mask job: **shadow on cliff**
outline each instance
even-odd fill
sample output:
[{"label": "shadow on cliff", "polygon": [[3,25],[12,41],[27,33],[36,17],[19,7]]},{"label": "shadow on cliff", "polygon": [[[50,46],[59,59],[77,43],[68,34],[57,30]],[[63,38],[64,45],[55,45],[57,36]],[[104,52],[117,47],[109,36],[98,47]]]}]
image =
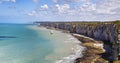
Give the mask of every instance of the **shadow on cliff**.
[{"label": "shadow on cliff", "polygon": [[105,53],[102,53],[102,57],[107,60],[110,62],[108,63],[114,63],[112,62],[116,59],[113,58],[113,48],[112,50],[111,46],[104,44]]}]

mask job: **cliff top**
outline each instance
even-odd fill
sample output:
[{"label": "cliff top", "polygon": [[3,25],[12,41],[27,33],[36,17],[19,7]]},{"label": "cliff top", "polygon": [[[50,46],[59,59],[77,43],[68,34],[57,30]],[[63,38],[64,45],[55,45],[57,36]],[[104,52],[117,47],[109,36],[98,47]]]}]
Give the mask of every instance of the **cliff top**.
[{"label": "cliff top", "polygon": [[120,20],[115,20],[117,21],[109,21],[105,22],[93,21],[95,22],[91,21],[92,22],[86,21],[76,21],[72,22],[74,21],[62,22],[64,21],[58,22],[51,22],[45,21],[47,22],[42,22],[38,21],[34,23],[64,23],[68,24],[66,23],[70,24],[68,23],[75,24],[115,24],[120,25]]},{"label": "cliff top", "polygon": [[102,24],[110,24],[117,25],[119,30],[120,30],[120,20],[115,20],[117,21],[108,21],[104,22],[96,21],[97,22],[93,21],[95,22],[91,21],[92,22],[84,21],[79,22],[81,21],[77,21],[71,22],[73,21],[64,22],[60,21],[62,22],[46,22],[48,21],[44,22],[42,22],[38,21],[34,23],[47,23],[58,24],[62,23],[60,24],[67,24],[78,25],[82,25],[89,26],[89,25],[93,27],[95,27]]}]

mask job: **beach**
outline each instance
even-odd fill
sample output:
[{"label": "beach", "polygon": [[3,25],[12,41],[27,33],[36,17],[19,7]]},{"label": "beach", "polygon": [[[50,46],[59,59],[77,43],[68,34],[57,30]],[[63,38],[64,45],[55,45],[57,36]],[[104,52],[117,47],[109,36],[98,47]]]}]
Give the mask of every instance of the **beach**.
[{"label": "beach", "polygon": [[71,34],[62,32],[62,31],[53,30],[42,27],[39,27],[35,25],[30,25],[6,24],[2,24],[4,25],[0,25],[0,27],[2,31],[0,31],[0,63],[74,63],[74,60],[79,57],[82,57],[82,52],[84,49],[84,47],[80,46],[81,42],[72,36]]},{"label": "beach", "polygon": [[[50,38],[51,41],[55,41],[53,43],[55,49],[54,49],[53,53],[46,56],[45,59],[48,60],[55,61],[55,63],[74,63],[74,60],[79,57],[80,57],[84,56],[82,55],[82,51],[86,48],[82,46],[80,46],[81,42],[76,38],[74,37],[69,33],[64,33],[63,31],[52,29],[48,29],[44,27],[30,26],[32,27],[28,27],[34,29],[35,30],[46,31],[46,35],[49,39]],[[52,32],[54,34],[51,34],[51,30]]]},{"label": "beach", "polygon": [[[93,62],[94,63],[94,62],[102,62],[102,63],[108,63],[108,61],[107,61],[101,57],[101,54],[105,52],[104,46],[102,41],[97,41],[89,37],[87,37],[83,35],[80,35],[80,34],[70,33],[68,31],[64,30],[53,28],[51,27],[51,28],[50,27],[43,27],[41,26],[41,27],[39,27],[39,28],[38,27],[35,27],[34,29],[37,29],[37,30],[42,28],[42,31],[44,29],[44,30],[48,30],[49,32],[48,32],[49,34],[46,35],[49,35],[50,34],[50,36],[47,36],[52,38],[53,37],[54,41],[55,39],[60,38],[58,40],[56,40],[54,44],[57,46],[55,47],[56,49],[54,50],[54,54],[51,54],[47,56],[47,60],[51,60],[52,58],[53,60],[56,59],[57,60],[57,58],[59,59],[58,57],[56,57],[57,55],[65,54],[67,52],[67,54],[70,54],[66,56],[63,56],[63,58],[61,57],[62,59],[61,59],[57,61],[55,63],[89,63],[89,62]],[[65,47],[61,47],[60,43],[62,44],[62,46],[65,46]],[[60,42],[60,43],[56,43],[56,42]],[[59,44],[59,45],[56,45],[56,44]],[[55,56],[55,54],[58,54]],[[61,40],[61,39],[63,39]],[[66,45],[65,44],[66,43]],[[66,47],[68,47],[66,48]],[[73,47],[71,48],[71,47]],[[38,29],[37,29],[38,28]],[[81,42],[82,41],[82,42]]]},{"label": "beach", "polygon": [[[97,62],[108,63],[108,61],[103,58],[102,55],[102,54],[106,52],[106,50],[104,48],[104,43],[101,41],[96,40],[92,38],[86,36],[78,33],[77,34],[75,29],[77,28],[72,27],[74,28],[70,28],[66,26],[66,27],[63,25],[64,26],[60,25],[54,25],[56,24],[52,25],[50,25],[54,23],[49,23],[49,24],[44,23],[40,25],[43,27],[44,26],[45,27],[52,30],[53,29],[60,31],[62,31],[66,33],[69,33],[70,34],[81,42],[83,43],[79,44],[79,46],[84,46],[85,47],[83,51],[82,52],[82,56],[83,54],[82,58],[80,55],[76,55],[79,57],[75,59],[74,62],[75,63],[86,63],[93,62],[93,63]],[[85,33],[85,31],[84,31],[81,33]],[[79,53],[81,53],[80,51]]]}]

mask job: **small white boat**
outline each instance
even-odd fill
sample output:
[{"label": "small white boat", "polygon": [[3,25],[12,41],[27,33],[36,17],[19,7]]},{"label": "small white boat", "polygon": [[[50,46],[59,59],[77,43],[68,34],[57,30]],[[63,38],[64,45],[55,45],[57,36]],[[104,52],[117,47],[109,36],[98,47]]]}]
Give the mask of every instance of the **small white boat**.
[{"label": "small white boat", "polygon": [[51,29],[50,34],[53,34],[53,31]]}]

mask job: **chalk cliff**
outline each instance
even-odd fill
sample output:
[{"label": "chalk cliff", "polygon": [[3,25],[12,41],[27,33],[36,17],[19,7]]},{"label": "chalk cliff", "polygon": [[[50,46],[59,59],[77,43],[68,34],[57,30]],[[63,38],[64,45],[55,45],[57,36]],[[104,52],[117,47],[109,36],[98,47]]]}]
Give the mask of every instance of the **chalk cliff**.
[{"label": "chalk cliff", "polygon": [[99,41],[103,41],[104,43],[104,48],[106,51],[106,52],[102,54],[102,57],[107,60],[112,61],[120,59],[120,54],[119,56],[120,52],[120,21],[116,21],[114,22],[91,22],[93,23],[89,22],[36,22],[38,23],[42,26],[49,27],[51,27],[64,30],[70,31],[71,33],[75,33],[89,37]]}]

